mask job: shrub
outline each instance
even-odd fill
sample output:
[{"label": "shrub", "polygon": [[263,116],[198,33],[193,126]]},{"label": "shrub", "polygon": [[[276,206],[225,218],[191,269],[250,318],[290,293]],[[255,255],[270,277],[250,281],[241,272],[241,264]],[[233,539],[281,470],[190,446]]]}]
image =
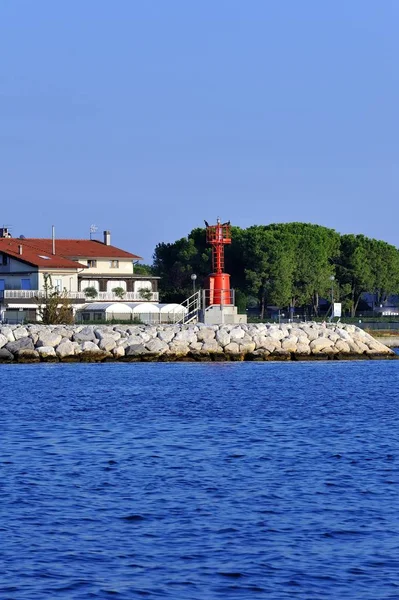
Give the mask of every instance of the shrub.
[{"label": "shrub", "polygon": [[92,286],[89,286],[83,290],[84,293],[87,298],[95,299],[98,295],[98,292],[96,288]]}]

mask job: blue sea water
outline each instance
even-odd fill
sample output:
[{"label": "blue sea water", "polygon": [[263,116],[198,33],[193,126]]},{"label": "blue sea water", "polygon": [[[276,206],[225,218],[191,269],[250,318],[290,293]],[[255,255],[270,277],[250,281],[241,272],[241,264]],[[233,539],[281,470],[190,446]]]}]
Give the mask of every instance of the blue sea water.
[{"label": "blue sea water", "polygon": [[399,361],[329,362],[309,363],[232,363],[1,365],[0,438],[0,598],[8,600],[164,598],[178,600],[246,599],[359,600],[399,599]]}]

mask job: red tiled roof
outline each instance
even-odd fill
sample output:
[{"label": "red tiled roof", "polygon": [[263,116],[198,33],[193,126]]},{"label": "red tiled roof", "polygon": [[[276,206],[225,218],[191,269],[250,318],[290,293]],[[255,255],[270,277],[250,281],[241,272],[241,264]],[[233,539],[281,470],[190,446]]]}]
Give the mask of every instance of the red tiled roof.
[{"label": "red tiled roof", "polygon": [[[46,249],[33,246],[28,240],[16,238],[0,238],[0,252],[37,267],[75,269],[88,268],[76,261],[74,261],[59,254],[53,255],[50,248],[50,252]],[[22,249],[22,255],[20,252],[20,246]]]},{"label": "red tiled roof", "polygon": [[[97,240],[63,239],[55,239],[55,245],[56,253],[69,258],[120,258],[141,259],[142,257],[120,249],[114,246],[107,245]],[[31,245],[41,249],[48,253],[52,253],[52,239],[28,238],[23,239]]]}]

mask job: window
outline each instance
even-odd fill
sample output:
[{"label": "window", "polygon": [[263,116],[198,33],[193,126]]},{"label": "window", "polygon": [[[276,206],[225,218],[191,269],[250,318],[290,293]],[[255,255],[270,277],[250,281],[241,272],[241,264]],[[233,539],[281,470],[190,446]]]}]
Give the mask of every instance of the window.
[{"label": "window", "polygon": [[109,264],[110,268],[119,268],[119,260],[111,260]]},{"label": "window", "polygon": [[4,266],[8,264],[8,259],[7,255],[3,254],[2,255],[2,265]]},{"label": "window", "polygon": [[93,259],[90,259],[86,262],[88,263],[88,267],[92,268],[96,268],[97,266],[97,260]]},{"label": "window", "polygon": [[21,279],[21,290],[31,290],[31,280],[29,279]]}]

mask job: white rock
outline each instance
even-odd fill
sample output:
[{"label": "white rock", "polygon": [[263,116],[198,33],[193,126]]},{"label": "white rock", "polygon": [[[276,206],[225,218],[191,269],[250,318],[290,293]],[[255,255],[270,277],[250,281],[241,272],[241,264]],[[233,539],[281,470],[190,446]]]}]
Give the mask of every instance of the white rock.
[{"label": "white rock", "polygon": [[95,353],[100,351],[100,349],[97,344],[91,341],[85,341],[81,344],[81,348],[82,352],[93,352]]},{"label": "white rock", "polygon": [[215,331],[213,328],[207,327],[203,327],[198,330],[197,335],[197,340],[200,342],[207,342],[215,339]]},{"label": "white rock", "polygon": [[230,332],[230,339],[232,343],[237,342],[239,342],[245,336],[245,332],[243,328],[240,326],[238,327],[234,327]]},{"label": "white rock", "polygon": [[309,342],[306,344],[305,344],[298,342],[296,349],[296,353],[298,354],[309,355],[310,353],[310,347]]},{"label": "white rock", "polygon": [[173,341],[175,343],[183,342],[184,343],[188,344],[193,343],[197,341],[197,337],[195,333],[189,329],[185,329],[177,333]]},{"label": "white rock", "polygon": [[341,339],[335,343],[335,347],[339,352],[346,353],[350,353],[350,348],[348,344],[345,340]]},{"label": "white rock", "polygon": [[168,347],[167,354],[178,355],[176,356],[183,355],[181,356],[188,354],[189,350],[189,346],[187,342],[181,341],[176,341],[172,340],[174,341],[170,343]]},{"label": "white rock", "polygon": [[175,336],[175,332],[171,329],[165,329],[167,330],[162,330],[158,331],[157,336],[160,340],[165,342],[168,343],[172,341]]},{"label": "white rock", "polygon": [[230,335],[226,329],[222,328],[217,331],[216,332],[216,339],[219,344],[223,347],[227,346],[230,342]]},{"label": "white rock", "polygon": [[60,358],[64,358],[69,356],[73,356],[75,353],[75,344],[68,340],[64,340],[58,345],[56,349],[56,353]]},{"label": "white rock", "polygon": [[334,346],[334,342],[326,337],[318,337],[318,338],[310,342],[310,348],[312,352],[313,353],[319,353],[327,348]]},{"label": "white rock", "polygon": [[114,338],[110,335],[103,336],[105,337],[100,338],[99,344],[98,344],[100,349],[105,351],[108,352],[112,351],[115,347],[116,346],[116,342]]},{"label": "white rock", "polygon": [[112,350],[112,354],[113,354],[115,358],[121,358],[121,357],[125,356],[125,349],[121,346],[117,346]]},{"label": "white rock", "polygon": [[235,342],[231,342],[231,343],[224,347],[225,352],[232,354],[238,354],[240,350],[239,344]]},{"label": "white rock", "polygon": [[272,340],[276,340],[278,341],[284,338],[285,334],[284,333],[281,329],[277,328],[274,328],[269,330],[268,335]]},{"label": "white rock", "polygon": [[49,357],[54,357],[57,355],[53,346],[41,346],[36,348],[37,351],[42,358]]},{"label": "white rock", "polygon": [[148,341],[145,346],[150,352],[162,354],[168,350],[168,344],[158,338],[156,338]]},{"label": "white rock", "polygon": [[56,333],[41,331],[39,335],[36,345],[37,348],[42,347],[50,346],[54,348],[60,344],[62,340],[62,336]]},{"label": "white rock", "polygon": [[202,352],[207,353],[222,352],[223,350],[222,348],[215,339],[207,341],[203,343]]},{"label": "white rock", "polygon": [[7,327],[5,326],[0,329],[1,334],[5,336],[9,342],[11,342],[15,341],[15,339],[12,328],[11,327]]},{"label": "white rock", "polygon": [[256,346],[255,342],[251,341],[246,341],[248,342],[240,343],[239,346],[240,353],[251,353],[255,351]]},{"label": "white rock", "polygon": [[13,331],[15,340],[22,339],[20,338],[28,337],[28,332],[26,328],[24,327],[19,327]]}]

